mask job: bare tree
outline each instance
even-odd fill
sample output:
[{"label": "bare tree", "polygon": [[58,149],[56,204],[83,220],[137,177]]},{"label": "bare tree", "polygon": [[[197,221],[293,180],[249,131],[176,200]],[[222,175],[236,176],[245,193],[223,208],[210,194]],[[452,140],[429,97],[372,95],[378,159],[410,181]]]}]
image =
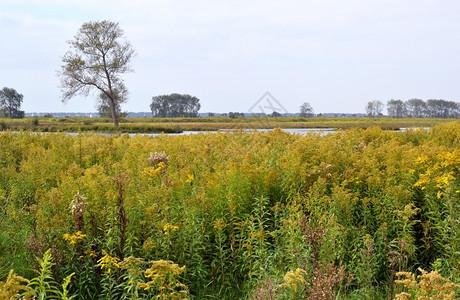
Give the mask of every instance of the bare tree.
[{"label": "bare tree", "polygon": [[91,91],[97,91],[104,94],[110,107],[112,118],[115,126],[118,126],[117,111],[117,106],[126,99],[118,99],[117,96],[124,94],[127,90],[120,75],[129,72],[133,71],[129,65],[131,58],[135,55],[135,51],[130,43],[125,40],[123,31],[118,24],[113,22],[104,20],[100,22],[92,22],[84,23],[79,30],[74,39],[68,42],[70,49],[62,58],[63,64],[58,72],[60,79],[60,86],[62,94],[62,101],[65,102],[77,95],[81,95],[88,96]]}]

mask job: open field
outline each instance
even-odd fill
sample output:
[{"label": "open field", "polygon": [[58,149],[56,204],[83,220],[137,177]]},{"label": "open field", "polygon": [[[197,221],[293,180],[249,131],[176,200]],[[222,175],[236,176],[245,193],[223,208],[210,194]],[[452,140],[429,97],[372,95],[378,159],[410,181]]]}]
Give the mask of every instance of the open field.
[{"label": "open field", "polygon": [[[161,299],[311,299],[379,299],[389,299],[404,291],[416,295],[422,294],[428,282],[435,291],[455,292],[455,286],[441,286],[447,279],[460,284],[460,202],[460,123],[453,122],[433,127],[429,130],[385,131],[377,127],[365,129],[355,128],[323,136],[315,134],[293,135],[280,131],[249,133],[242,132],[150,137],[143,136],[82,134],[75,136],[63,134],[37,135],[30,132],[0,132],[0,295],[12,281],[18,290],[38,289],[54,278],[57,284],[50,283],[50,289],[64,290],[79,299],[151,299],[157,296]],[[419,268],[433,273],[406,288],[395,280],[410,272],[420,276]],[[31,269],[42,270],[43,278],[39,281]],[[38,265],[36,258],[44,258]]]},{"label": "open field", "polygon": [[103,118],[84,118],[80,117],[70,118],[45,118],[6,119],[0,119],[0,129],[23,130],[31,129],[36,131],[53,132],[73,132],[84,131],[107,132],[152,133],[175,133],[185,131],[215,131],[221,129],[274,128],[367,128],[373,126],[379,126],[386,129],[396,130],[401,128],[422,127],[430,127],[442,123],[446,123],[456,121],[455,119],[436,119],[424,118],[418,119],[370,118],[363,117],[355,118],[336,117],[338,118],[326,117],[305,118],[293,117],[265,118],[252,117],[247,118],[204,117],[194,118],[128,118],[120,120],[120,125],[118,128],[113,126],[111,119]]}]

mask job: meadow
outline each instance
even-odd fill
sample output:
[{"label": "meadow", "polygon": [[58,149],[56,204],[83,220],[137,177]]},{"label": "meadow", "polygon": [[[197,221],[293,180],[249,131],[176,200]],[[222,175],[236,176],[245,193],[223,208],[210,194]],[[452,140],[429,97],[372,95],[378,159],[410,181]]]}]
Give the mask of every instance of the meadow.
[{"label": "meadow", "polygon": [[39,299],[452,299],[459,295],[460,271],[460,123],[456,121],[423,129],[394,131],[375,126],[342,130],[326,135],[314,134],[294,135],[278,130],[267,132],[224,132],[174,136],[162,135],[155,137],[120,135],[105,136],[90,133],[71,136],[64,133],[40,134],[29,131],[5,131],[0,134],[0,299],[17,299],[22,295]]},{"label": "meadow", "polygon": [[23,119],[14,119],[0,118],[0,130],[30,130],[46,132],[84,132],[127,133],[179,133],[185,131],[216,131],[222,129],[245,129],[250,128],[254,129],[269,128],[338,128],[342,129],[355,128],[366,128],[374,126],[379,126],[385,129],[397,130],[402,128],[417,127],[430,127],[438,124],[456,121],[455,119],[431,118],[393,118],[383,117],[379,118],[361,117],[316,117],[312,118],[290,117],[241,117],[237,118],[219,117],[173,118],[121,118],[119,126],[115,127],[110,118],[66,117],[62,118],[46,117],[28,117]]}]

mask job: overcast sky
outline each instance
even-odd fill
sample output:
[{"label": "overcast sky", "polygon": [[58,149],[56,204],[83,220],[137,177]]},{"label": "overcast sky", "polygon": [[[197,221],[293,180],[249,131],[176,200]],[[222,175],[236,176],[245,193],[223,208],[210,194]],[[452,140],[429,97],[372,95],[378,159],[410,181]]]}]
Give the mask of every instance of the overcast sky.
[{"label": "overcast sky", "polygon": [[22,109],[28,112],[95,112],[95,97],[75,98],[64,104],[60,101],[59,81],[55,73],[61,67],[61,58],[68,48],[66,41],[71,40],[84,22],[106,20],[117,21],[138,54],[131,62],[135,72],[124,76],[130,95],[128,102],[121,108],[126,111],[148,111],[152,96],[174,93],[190,94],[199,98],[202,107],[200,112],[248,112],[265,92],[269,91],[288,112],[298,112],[302,103],[309,102],[317,113],[333,112],[362,113],[367,101],[397,99],[406,100],[413,98],[460,101],[460,0],[286,0],[282,1],[260,0],[234,0],[230,1],[208,0],[140,0],[120,1],[76,0],[72,1],[56,0],[0,0],[0,87],[12,87],[25,96]]}]

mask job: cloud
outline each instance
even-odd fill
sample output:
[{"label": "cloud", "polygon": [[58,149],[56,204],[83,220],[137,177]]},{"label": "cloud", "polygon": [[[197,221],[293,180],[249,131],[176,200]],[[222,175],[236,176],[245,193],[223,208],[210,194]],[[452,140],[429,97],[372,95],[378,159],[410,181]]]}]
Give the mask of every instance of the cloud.
[{"label": "cloud", "polygon": [[[136,73],[125,76],[131,91],[131,100],[127,103],[128,110],[146,110],[151,96],[168,92],[189,92],[201,97],[203,110],[244,110],[246,103],[268,89],[289,103],[282,103],[293,111],[309,96],[311,103],[324,106],[314,111],[328,111],[327,107],[360,112],[366,101],[386,97],[394,91],[403,96],[418,91],[434,94],[437,87],[451,91],[447,95],[453,95],[456,90],[450,79],[459,77],[460,32],[454,29],[459,27],[460,2],[443,0],[387,0],[383,1],[353,0],[348,1],[330,0],[244,1],[240,0],[226,1],[199,0],[195,1],[163,0],[102,1],[4,0],[0,5],[0,29],[3,39],[9,42],[0,44],[1,58],[0,81],[12,83],[24,90],[28,97],[40,97],[52,107],[51,99],[59,99],[55,72],[67,47],[65,41],[71,39],[84,21],[108,19],[119,22],[129,40],[137,50],[138,55],[132,63]],[[32,77],[21,74],[32,73],[49,88],[41,95],[27,87],[35,85],[23,81]]]}]

